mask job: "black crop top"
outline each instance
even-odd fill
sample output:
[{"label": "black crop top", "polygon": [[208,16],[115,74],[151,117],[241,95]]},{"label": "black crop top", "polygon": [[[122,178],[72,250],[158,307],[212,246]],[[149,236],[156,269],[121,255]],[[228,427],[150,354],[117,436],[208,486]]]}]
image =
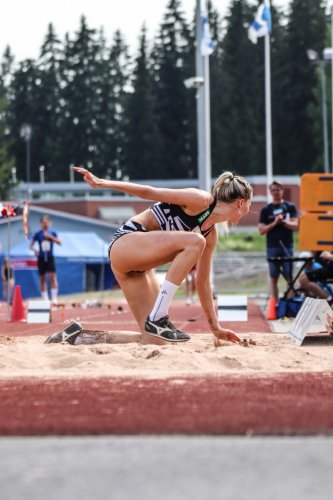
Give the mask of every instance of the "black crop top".
[{"label": "black crop top", "polygon": [[190,231],[199,232],[206,237],[213,228],[213,225],[204,231],[200,230],[202,225],[212,212],[216,205],[217,201],[214,197],[214,199],[210,206],[205,211],[193,216],[186,214],[182,208],[178,205],[163,202],[159,202],[150,207],[150,209],[159,223],[161,230],[166,231]]}]

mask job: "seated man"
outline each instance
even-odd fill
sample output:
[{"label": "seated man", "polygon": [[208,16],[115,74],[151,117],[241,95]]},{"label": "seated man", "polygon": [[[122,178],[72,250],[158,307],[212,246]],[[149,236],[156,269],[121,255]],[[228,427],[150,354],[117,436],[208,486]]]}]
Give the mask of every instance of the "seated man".
[{"label": "seated man", "polygon": [[331,286],[326,281],[333,278],[333,252],[324,251],[322,252],[314,252],[315,261],[311,263],[309,268],[300,276],[299,281],[301,288],[311,296],[328,300],[331,305],[333,301]]}]

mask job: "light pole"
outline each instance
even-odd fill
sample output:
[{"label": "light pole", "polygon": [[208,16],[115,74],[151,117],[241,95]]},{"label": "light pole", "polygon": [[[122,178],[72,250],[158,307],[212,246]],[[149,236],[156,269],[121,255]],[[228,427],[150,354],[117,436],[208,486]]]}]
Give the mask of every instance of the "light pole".
[{"label": "light pole", "polygon": [[323,132],[324,154],[324,169],[325,173],[329,173],[329,164],[328,141],[328,134],[327,111],[327,107],[326,84],[326,78],[325,65],[325,61],[321,59],[319,62],[320,66],[321,76],[322,100],[322,108],[323,128]]},{"label": "light pole", "polygon": [[11,171],[12,175],[12,181],[15,185],[17,182],[17,172],[16,167],[12,167]]},{"label": "light pole", "polygon": [[74,171],[73,169],[75,165],[72,162],[69,166],[69,173],[70,183],[74,183],[75,182]]},{"label": "light pole", "polygon": [[[332,122],[332,144],[331,153],[332,163],[331,168],[332,166],[332,173],[333,171],[333,47],[333,18],[332,21],[332,47],[330,48],[325,48],[323,52],[323,57],[325,61],[330,59],[331,63],[331,77],[332,81],[331,92],[332,110],[332,114],[331,118]],[[332,17],[333,15],[333,4],[332,6]]]},{"label": "light pole", "polygon": [[31,160],[30,156],[30,146],[32,135],[32,128],[30,124],[23,124],[20,130],[20,135],[22,139],[26,142],[26,181],[27,183],[28,193],[30,193],[30,164]]},{"label": "light pole", "polygon": [[329,165],[328,137],[328,130],[327,107],[326,82],[325,61],[327,58],[327,51],[325,56],[326,48],[323,53],[324,59],[320,59],[317,52],[311,49],[308,49],[307,53],[309,60],[319,65],[320,70],[321,84],[322,115],[323,141],[323,149],[324,165],[324,169],[325,173],[329,173],[330,170]]},{"label": "light pole", "polygon": [[39,168],[39,173],[40,181],[41,185],[43,183],[44,185],[45,181],[45,166],[43,165],[42,164]]}]

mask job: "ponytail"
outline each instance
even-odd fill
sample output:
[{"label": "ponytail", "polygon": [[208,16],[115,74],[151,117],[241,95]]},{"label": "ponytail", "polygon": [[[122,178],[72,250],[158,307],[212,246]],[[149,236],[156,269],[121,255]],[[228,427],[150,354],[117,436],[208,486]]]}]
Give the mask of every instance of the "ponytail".
[{"label": "ponytail", "polygon": [[[232,174],[234,173],[227,171],[221,174],[218,178],[214,186],[212,193],[215,199],[222,202],[227,203],[231,203],[238,199],[242,199],[247,200],[251,199],[253,193],[253,189],[247,180],[240,176]],[[229,234],[228,221],[223,221],[222,225],[224,233]]]},{"label": "ponytail", "polygon": [[246,179],[240,176],[234,174],[228,171],[221,173],[214,186],[212,194],[218,200],[226,203],[230,203],[238,199],[249,200],[253,193],[253,189]]}]

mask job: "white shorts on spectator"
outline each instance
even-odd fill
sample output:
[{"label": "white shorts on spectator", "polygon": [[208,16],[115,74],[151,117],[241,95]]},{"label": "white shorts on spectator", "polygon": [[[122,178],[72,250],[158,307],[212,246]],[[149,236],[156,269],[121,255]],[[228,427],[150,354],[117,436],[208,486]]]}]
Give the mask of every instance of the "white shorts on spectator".
[{"label": "white shorts on spectator", "polygon": [[327,301],[324,299],[314,299],[310,297],[306,298],[293,323],[291,330],[288,332],[290,337],[297,346],[301,346],[306,335],[308,334],[323,333],[327,332],[330,335],[333,322],[333,312]]},{"label": "white shorts on spectator", "polygon": [[218,321],[248,321],[248,317],[247,304],[248,300],[247,296],[239,295],[217,295],[218,311]]},{"label": "white shorts on spectator", "polygon": [[50,318],[51,302],[48,300],[28,300],[28,306],[27,323],[50,323]]}]

